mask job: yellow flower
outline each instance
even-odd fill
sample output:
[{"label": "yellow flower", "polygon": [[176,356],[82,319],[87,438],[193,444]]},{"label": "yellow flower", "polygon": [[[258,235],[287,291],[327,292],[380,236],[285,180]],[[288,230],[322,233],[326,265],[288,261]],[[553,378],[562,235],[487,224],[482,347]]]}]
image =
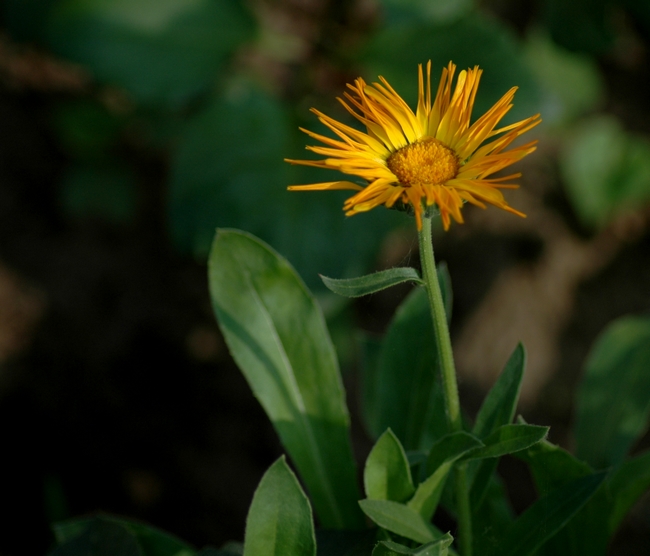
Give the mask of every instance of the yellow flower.
[{"label": "yellow flower", "polygon": [[521,216],[526,216],[508,205],[499,189],[519,187],[510,181],[522,175],[518,173],[496,178],[490,177],[535,150],[536,141],[504,150],[520,135],[541,122],[539,114],[513,124],[494,129],[511,107],[516,88],[512,88],[491,108],[470,126],[470,118],[482,71],[477,66],[459,73],[452,95],[452,82],[456,68],[452,62],[443,70],[437,93],[432,103],[430,79],[431,65],[429,60],[425,90],[422,65],[419,66],[419,89],[417,109],[415,114],[382,76],[381,83],[367,84],[359,77],[338,100],[358,120],[366,126],[366,132],[358,131],[312,108],[319,120],[336,134],[340,141],[300,128],[304,133],[326,145],[305,147],[328,158],[321,160],[286,160],[291,163],[332,169],[361,178],[367,182],[364,187],[348,180],[289,186],[288,190],[326,190],[349,189],[359,192],[346,200],[344,206],[347,215],[368,211],[380,205],[391,207],[398,202],[411,206],[421,230],[423,206],[437,205],[445,229],[449,229],[450,217],[462,224],[461,208],[465,201],[485,209],[487,203]]}]

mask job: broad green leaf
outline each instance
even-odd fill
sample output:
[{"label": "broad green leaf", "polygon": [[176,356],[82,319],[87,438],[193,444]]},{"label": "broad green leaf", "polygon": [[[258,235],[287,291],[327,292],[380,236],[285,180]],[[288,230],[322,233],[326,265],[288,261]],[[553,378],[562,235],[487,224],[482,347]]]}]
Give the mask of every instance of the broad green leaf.
[{"label": "broad green leaf", "polygon": [[409,281],[424,284],[418,273],[415,269],[408,267],[398,267],[355,278],[347,279],[335,279],[320,275],[321,279],[327,288],[336,293],[343,296],[353,298],[362,296],[380,291],[395,285]]},{"label": "broad green leaf", "polygon": [[208,89],[235,50],[253,36],[254,20],[237,0],[221,0],[217,2],[209,0],[64,0],[54,4],[48,24],[50,43],[55,52],[87,66],[97,79],[124,87],[138,100],[156,104],[179,105],[199,93]]},{"label": "broad green leaf", "polygon": [[436,541],[422,545],[415,548],[409,548],[403,545],[390,541],[381,541],[372,552],[372,556],[447,556],[449,552],[449,548],[453,541],[453,537],[447,532],[445,536]]},{"label": "broad green leaf", "polygon": [[459,70],[479,65],[484,71],[476,100],[474,112],[476,118],[483,114],[513,86],[519,86],[512,109],[503,121],[513,122],[531,116],[539,111],[541,97],[539,88],[523,56],[523,49],[509,29],[495,19],[486,17],[478,11],[450,23],[433,23],[422,18],[384,27],[370,41],[363,56],[367,77],[370,82],[376,81],[378,75],[385,77],[391,85],[414,110],[417,100],[418,84],[417,69],[419,64],[426,65],[428,60],[432,60],[432,90],[436,91],[443,67],[447,66],[450,60],[457,64]]},{"label": "broad green leaf", "polygon": [[442,534],[435,529],[431,524],[424,520],[418,512],[403,504],[397,502],[384,500],[371,500],[365,499],[359,501],[359,505],[366,515],[378,525],[389,531],[420,543],[425,543],[434,541],[440,538]]},{"label": "broad green leaf", "polygon": [[645,140],[626,133],[621,123],[612,116],[600,115],[586,120],[568,137],[565,148],[560,153],[560,167],[569,198],[577,214],[585,225],[592,227],[602,226],[623,211],[637,208],[642,204],[647,204],[650,200],[650,144]]},{"label": "broad green leaf", "polygon": [[523,344],[519,343],[506,364],[504,369],[493,386],[488,393],[479,411],[472,431],[474,435],[480,438],[484,438],[499,427],[512,422],[516,409],[522,380],[526,362],[526,353]]},{"label": "broad green leaf", "polygon": [[[526,361],[526,354],[524,346],[520,343],[515,349],[502,372],[484,400],[478,414],[472,433],[482,439],[501,426],[511,423],[515,413]],[[472,507],[479,507],[491,478],[495,471],[498,464],[498,459],[491,458],[470,464],[469,475],[472,479],[471,494]]]},{"label": "broad green leaf", "polygon": [[482,442],[470,434],[463,432],[455,432],[444,437],[432,446],[427,463],[428,477],[418,485],[416,492],[407,505],[418,512],[426,520],[430,520],[433,516],[443,491],[447,477],[452,468],[454,462],[469,452],[479,449],[483,446]]},{"label": "broad green leaf", "polygon": [[316,541],[311,506],[297,479],[286,463],[283,455],[266,472],[256,490],[247,517],[243,556],[316,556]]},{"label": "broad green leaf", "polygon": [[[81,533],[63,541],[59,540],[60,545],[50,552],[48,556],[113,556],[117,554],[124,556],[143,556],[147,554],[141,547],[135,534],[117,520],[98,517],[87,520],[87,525]],[[194,552],[188,552],[186,556],[192,556]],[[169,556],[173,553],[167,553]]]},{"label": "broad green leaf", "polygon": [[[93,534],[101,537],[105,534],[112,535],[111,531],[117,534],[118,530],[113,526],[118,526],[124,529],[134,536],[139,547],[146,556],[192,556],[195,552],[189,544],[166,532],[146,524],[137,521],[105,515],[95,517],[73,519],[53,524],[52,528],[57,542],[64,543],[76,538],[92,530]],[[127,538],[120,533],[119,538]]]},{"label": "broad green leaf", "polygon": [[596,342],[587,361],[583,379],[577,394],[577,414],[575,435],[577,455],[596,468],[602,468],[621,462],[637,438],[647,430],[650,409],[650,317],[624,317],[611,324]]},{"label": "broad green leaf", "polygon": [[[439,378],[439,363],[433,333],[433,327],[426,292],[422,287],[412,291],[398,309],[383,340],[376,367],[367,369],[365,387],[372,387],[374,394],[372,406],[373,415],[366,411],[366,419],[373,435],[377,436],[390,427],[407,450],[420,449],[428,450],[433,442],[448,432],[444,408],[443,395]],[[452,303],[445,266],[437,270],[447,308]]]},{"label": "broad green leaf", "polygon": [[322,525],[327,528],[361,528],[364,522],[356,504],[359,498],[349,437],[349,418],[336,357],[320,310],[314,299],[288,262],[256,237],[234,230],[218,230],[209,260],[209,283],[213,306],[220,327],[231,353],[266,412],[305,482]]},{"label": "broad green leaf", "polygon": [[562,487],[555,489],[548,494],[540,498],[521,515],[512,525],[506,534],[505,538],[501,539],[489,554],[496,556],[527,556],[532,554],[547,540],[557,533],[587,502],[599,488],[606,473],[598,473],[574,480]]},{"label": "broad green leaf", "polygon": [[403,502],[407,500],[415,491],[408,461],[404,450],[399,441],[391,430],[387,430],[378,440],[367,458],[364,473],[364,485],[367,498],[371,499],[388,500]]},{"label": "broad green leaf", "polygon": [[500,457],[504,455],[514,453],[525,449],[544,439],[548,433],[549,428],[543,426],[515,424],[500,426],[484,440],[485,446],[469,454],[466,459],[479,459]]}]

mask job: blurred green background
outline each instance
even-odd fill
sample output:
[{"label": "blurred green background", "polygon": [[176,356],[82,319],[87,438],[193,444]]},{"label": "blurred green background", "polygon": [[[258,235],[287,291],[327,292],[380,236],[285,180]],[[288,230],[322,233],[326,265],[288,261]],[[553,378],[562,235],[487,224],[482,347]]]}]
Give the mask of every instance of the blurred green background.
[{"label": "blurred green background", "polygon": [[[524,401],[529,421],[553,426],[551,440],[570,446],[565,430],[572,417],[572,393],[590,343],[606,324],[619,315],[647,313],[650,308],[650,3],[643,0],[484,0],[3,0],[0,4],[0,441],[7,468],[0,477],[0,500],[12,510],[0,536],[0,554],[45,553],[50,541],[48,521],[101,509],[145,519],[199,545],[242,538],[245,512],[260,475],[280,451],[277,440],[228,356],[210,312],[204,262],[216,227],[237,227],[258,235],[291,261],[322,302],[343,363],[351,404],[355,406],[359,349],[352,327],[379,334],[407,290],[398,288],[349,305],[325,294],[317,273],[342,278],[417,259],[413,222],[406,215],[384,209],[346,219],[341,208],[346,192],[287,193],[286,185],[334,179],[333,174],[285,164],[283,158],[304,158],[307,138],[297,127],[323,131],[310,106],[355,125],[334,99],[354,77],[383,75],[412,104],[416,98],[417,64],[432,59],[434,85],[447,61],[485,69],[474,112],[477,117],[512,86],[519,86],[509,122],[540,112],[545,122],[533,131],[541,146],[521,165],[523,190],[506,194],[512,205],[530,215],[526,220],[469,207],[466,224],[434,238],[439,258],[448,262],[455,293],[453,333],[469,413],[520,336],[528,346],[531,360]],[[650,542],[648,502],[633,513],[611,553],[640,555]],[[520,509],[531,499],[530,479],[514,461],[505,470]],[[365,433],[354,425],[359,458],[369,449]]]}]

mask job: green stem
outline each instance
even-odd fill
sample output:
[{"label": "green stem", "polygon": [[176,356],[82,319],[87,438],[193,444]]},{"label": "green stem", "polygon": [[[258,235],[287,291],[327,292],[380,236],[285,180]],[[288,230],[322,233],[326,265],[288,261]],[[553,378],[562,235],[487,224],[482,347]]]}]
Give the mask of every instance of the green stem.
[{"label": "green stem", "polygon": [[[431,231],[431,218],[425,216],[422,221],[422,228],[419,233],[419,246],[423,280],[426,288],[434,327],[434,334],[439,356],[446,413],[450,429],[454,432],[463,430],[457,382],[453,354],[445,309],[435,265]],[[461,554],[464,556],[472,556],[472,528],[466,465],[461,464],[456,468],[455,477]]]}]

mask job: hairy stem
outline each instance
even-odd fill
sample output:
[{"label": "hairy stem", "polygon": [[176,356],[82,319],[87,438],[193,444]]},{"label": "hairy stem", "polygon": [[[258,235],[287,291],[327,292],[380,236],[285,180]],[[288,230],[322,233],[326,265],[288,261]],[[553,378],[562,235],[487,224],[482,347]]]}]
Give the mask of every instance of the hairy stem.
[{"label": "hairy stem", "polygon": [[[426,288],[434,327],[434,335],[439,357],[446,412],[450,431],[462,431],[462,422],[458,389],[452,348],[444,304],[436,270],[431,233],[431,218],[423,217],[422,228],[419,233],[419,246],[423,280]],[[455,485],[458,515],[459,541],[462,556],[472,556],[472,527],[466,464],[460,464],[455,470]]]}]

